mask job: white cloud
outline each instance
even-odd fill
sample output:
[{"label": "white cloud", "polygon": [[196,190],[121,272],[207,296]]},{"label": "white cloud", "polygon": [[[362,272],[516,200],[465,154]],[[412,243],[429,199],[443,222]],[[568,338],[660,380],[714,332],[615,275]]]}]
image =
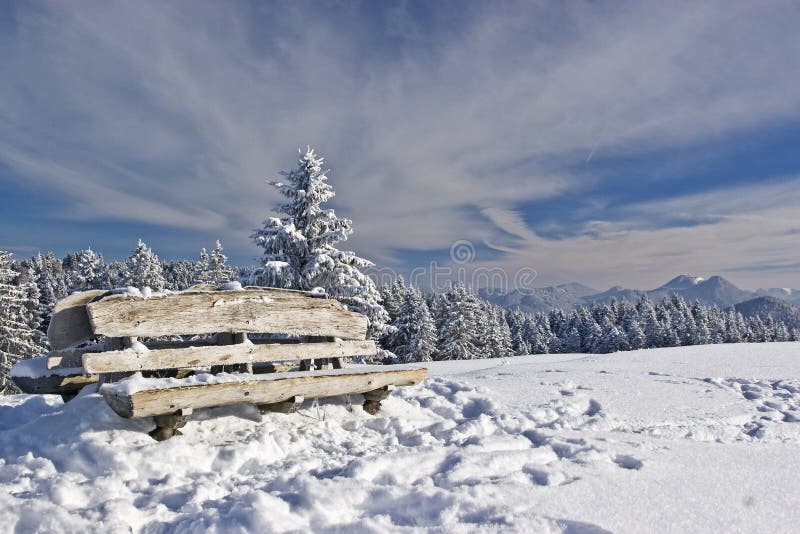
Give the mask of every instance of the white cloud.
[{"label": "white cloud", "polygon": [[[578,279],[596,287],[606,287],[618,284],[647,289],[658,286],[671,276],[683,272],[707,276],[727,272],[733,281],[751,289],[761,285],[768,276],[777,276],[796,284],[796,266],[798,262],[797,236],[786,230],[800,227],[800,177],[793,177],[783,182],[756,186],[741,186],[718,192],[690,195],[664,201],[644,202],[633,206],[634,222],[615,223],[596,221],[580,236],[558,240],[548,240],[535,235],[516,247],[516,253],[502,264],[510,273],[524,266],[551,273],[558,273],[555,278],[537,280],[540,284]],[[714,223],[642,230],[635,220],[676,212],[681,212],[695,218],[712,215],[718,218]],[[773,266],[769,273],[759,269],[761,265]],[[785,264],[785,269],[775,268]]]},{"label": "white cloud", "polygon": [[[391,37],[412,40],[415,46],[378,52],[365,48],[374,43],[357,17],[330,17],[315,5],[282,4],[259,16],[228,3],[101,2],[94,4],[19,4],[15,30],[0,42],[0,148],[0,159],[42,188],[57,190],[65,199],[67,217],[122,219],[197,229],[223,239],[230,251],[247,251],[246,236],[265,217],[275,198],[263,181],[292,163],[295,147],[311,143],[329,158],[338,209],[355,220],[357,232],[351,246],[379,261],[393,262],[393,249],[442,249],[458,238],[495,241],[499,229],[550,252],[536,256],[545,270],[585,278],[582,255],[597,255],[595,267],[620,271],[655,268],[651,256],[669,247],[690,260],[707,241],[698,230],[637,231],[632,225],[625,239],[599,225],[596,230],[610,239],[638,245],[630,254],[609,253],[601,259],[602,240],[580,237],[563,246],[535,238],[514,207],[568,190],[578,195],[587,184],[568,172],[566,165],[608,152],[626,153],[702,142],[800,115],[800,43],[797,5],[775,1],[768,5],[726,2],[598,5],[510,4],[470,7],[469,23],[433,34],[420,30],[402,9],[392,10]],[[748,261],[737,250],[727,253],[726,263]],[[661,248],[647,244],[659,238],[669,245]]]}]

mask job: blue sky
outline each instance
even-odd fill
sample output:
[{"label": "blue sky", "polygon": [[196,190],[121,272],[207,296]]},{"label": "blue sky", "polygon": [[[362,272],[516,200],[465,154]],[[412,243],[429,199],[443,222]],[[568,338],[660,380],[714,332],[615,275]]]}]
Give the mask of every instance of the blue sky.
[{"label": "blue sky", "polygon": [[248,237],[278,199],[264,181],[293,164],[297,148],[311,143],[326,159],[337,194],[332,207],[354,221],[356,233],[346,245],[379,264],[405,271],[432,261],[447,262],[451,244],[462,239],[475,243],[475,266],[537,269],[540,285],[576,280],[602,289],[613,284],[651,288],[679,273],[722,274],[743,286],[800,286],[800,38],[800,6],[795,2],[312,2],[11,2],[0,7],[0,247],[25,257],[43,249],[62,253],[90,246],[111,258],[124,257],[141,236],[165,259],[191,257],[220,238],[235,264],[254,264],[257,252]]}]

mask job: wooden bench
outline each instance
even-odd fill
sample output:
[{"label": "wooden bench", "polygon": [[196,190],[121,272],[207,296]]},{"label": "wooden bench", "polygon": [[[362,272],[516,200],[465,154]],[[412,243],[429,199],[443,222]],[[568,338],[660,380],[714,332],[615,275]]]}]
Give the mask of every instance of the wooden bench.
[{"label": "wooden bench", "polygon": [[375,355],[375,342],[366,339],[367,317],[343,309],[339,302],[307,292],[268,288],[220,289],[200,285],[186,291],[143,297],[126,292],[90,291],[73,294],[57,304],[47,333],[52,351],[45,356],[19,362],[12,370],[12,379],[25,393],[60,394],[67,401],[88,384],[97,383],[101,394],[113,410],[122,417],[153,417],[157,427],[150,435],[161,441],[179,433],[194,409],[241,403],[255,404],[263,411],[291,413],[306,399],[361,393],[365,399],[363,409],[373,415],[395,386],[415,385],[424,379],[427,369],[404,366],[360,365],[345,368],[347,357]]}]

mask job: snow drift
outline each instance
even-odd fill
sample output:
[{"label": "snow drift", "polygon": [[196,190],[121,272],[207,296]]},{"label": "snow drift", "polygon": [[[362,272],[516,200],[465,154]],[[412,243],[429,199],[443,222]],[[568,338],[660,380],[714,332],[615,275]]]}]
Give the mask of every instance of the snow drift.
[{"label": "snow drift", "polygon": [[800,342],[672,348],[601,355],[552,355],[430,364],[433,376],[420,387],[402,388],[389,398],[376,418],[349,407],[346,397],[305,405],[297,415],[260,414],[251,406],[198,410],[182,436],[160,444],[149,439],[150,421],[119,419],[90,388],[65,406],[58,397],[18,395],[0,398],[0,525],[12,532],[70,532],[102,528],[111,532],[284,531],[450,531],[625,532],[790,531],[798,520],[800,420]]}]

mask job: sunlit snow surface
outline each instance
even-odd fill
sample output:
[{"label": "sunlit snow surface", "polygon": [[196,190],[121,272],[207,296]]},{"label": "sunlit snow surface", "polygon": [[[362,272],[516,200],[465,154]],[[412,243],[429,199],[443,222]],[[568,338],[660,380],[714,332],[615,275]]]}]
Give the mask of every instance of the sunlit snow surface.
[{"label": "sunlit snow surface", "polygon": [[120,419],[96,394],[85,393],[65,406],[58,397],[18,396],[0,398],[0,532],[68,532],[101,530],[112,532],[429,531],[626,532],[792,532],[800,522],[800,342],[657,349],[607,355],[559,355],[430,364],[432,376],[422,386],[397,389],[376,418],[357,407],[349,412],[345,398],[322,401],[317,409],[308,401],[297,415],[259,415],[255,408],[242,406],[197,411],[181,437],[157,444],[147,435],[151,422]]}]

